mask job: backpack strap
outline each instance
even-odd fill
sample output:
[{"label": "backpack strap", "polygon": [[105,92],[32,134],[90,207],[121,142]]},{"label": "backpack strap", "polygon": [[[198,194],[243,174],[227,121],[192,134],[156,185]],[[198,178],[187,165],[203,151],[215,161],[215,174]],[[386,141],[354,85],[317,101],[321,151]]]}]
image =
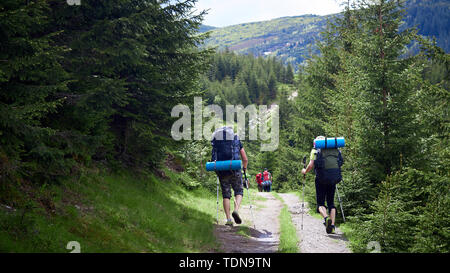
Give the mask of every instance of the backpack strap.
[{"label": "backpack strap", "polygon": [[231,149],[232,149],[231,153],[232,157],[231,160],[235,159],[235,154],[234,156],[235,149],[236,135],[234,135],[232,142]]},{"label": "backpack strap", "polygon": [[338,164],[340,169],[343,164],[344,162],[344,160],[341,153],[340,149],[338,149]]},{"label": "backpack strap", "polygon": [[324,161],[322,149],[317,149],[315,164],[314,163],[315,169],[316,171],[324,168]]},{"label": "backpack strap", "polygon": [[238,141],[238,137],[236,133],[234,136],[234,137],[232,145],[232,150],[233,160],[239,160],[239,152]]},{"label": "backpack strap", "polygon": [[215,143],[215,138],[213,138],[211,142],[211,144],[213,148],[212,147],[211,161],[216,161],[217,157],[217,149]]}]

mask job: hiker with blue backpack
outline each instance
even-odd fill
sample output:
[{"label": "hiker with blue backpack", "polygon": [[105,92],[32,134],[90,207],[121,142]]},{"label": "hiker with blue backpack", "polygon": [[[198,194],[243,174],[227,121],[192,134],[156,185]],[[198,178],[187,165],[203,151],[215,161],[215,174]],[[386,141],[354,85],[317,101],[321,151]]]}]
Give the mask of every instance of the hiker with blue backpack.
[{"label": "hiker with blue backpack", "polygon": [[[335,234],[335,228],[336,208],[334,204],[334,197],[337,185],[342,180],[341,167],[343,163],[343,157],[338,147],[343,147],[344,143],[343,138],[326,138],[322,136],[318,136],[314,142],[314,147],[311,152],[310,157],[310,161],[307,167],[302,169],[302,174],[304,175],[314,168],[316,176],[315,177],[316,198],[317,204],[317,211],[324,219],[327,234]],[[329,216],[327,213],[327,207],[328,208]],[[324,205],[326,200],[327,206]]]},{"label": "hiker with blue backpack", "polygon": [[[230,217],[232,216],[236,224],[241,224],[242,221],[238,213],[243,196],[244,187],[243,186],[242,174],[240,170],[233,170],[230,167],[230,170],[222,171],[216,171],[220,185],[222,190],[223,204],[224,209],[227,220],[225,225],[229,226],[233,226],[233,221]],[[248,161],[245,151],[241,142],[231,127],[224,126],[216,130],[213,134],[211,143],[212,145],[212,162],[229,161],[231,165],[233,160],[239,160],[242,158],[243,171],[246,172]],[[233,189],[235,198],[234,205],[234,209],[230,216],[230,210],[231,188]],[[248,185],[246,185],[246,186],[248,190]]]}]

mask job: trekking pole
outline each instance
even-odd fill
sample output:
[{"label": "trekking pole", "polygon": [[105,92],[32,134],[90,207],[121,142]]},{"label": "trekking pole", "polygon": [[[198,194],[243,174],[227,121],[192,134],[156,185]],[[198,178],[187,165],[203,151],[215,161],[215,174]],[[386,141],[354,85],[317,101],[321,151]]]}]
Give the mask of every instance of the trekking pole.
[{"label": "trekking pole", "polygon": [[254,218],[252,210],[252,204],[249,191],[249,182],[247,178],[245,168],[244,171],[244,175],[246,183],[247,192],[249,199],[250,207],[250,211],[252,216],[252,220],[254,225],[254,229],[256,229]]},{"label": "trekking pole", "polygon": [[[305,188],[306,178],[306,174],[303,175],[304,180],[302,194],[302,215],[301,230],[303,230],[303,222],[304,206],[304,196]],[[304,156],[303,161],[303,165],[306,170],[306,156]]]},{"label": "trekking pole", "polygon": [[217,207],[217,212],[216,221],[218,225],[219,223],[219,200],[218,202],[219,198],[219,178],[217,175],[217,197],[216,201]]},{"label": "trekking pole", "polygon": [[345,223],[345,217],[343,209],[341,200],[337,184],[336,185],[336,189],[338,197],[338,199],[339,201],[342,214],[344,223]]}]

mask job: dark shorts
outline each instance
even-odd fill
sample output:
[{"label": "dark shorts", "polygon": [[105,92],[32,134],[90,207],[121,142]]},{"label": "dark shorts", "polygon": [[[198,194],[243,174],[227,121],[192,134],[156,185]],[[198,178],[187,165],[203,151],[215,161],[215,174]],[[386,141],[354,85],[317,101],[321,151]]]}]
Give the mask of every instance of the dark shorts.
[{"label": "dark shorts", "polygon": [[[334,198],[336,187],[337,186],[333,183],[319,183],[316,178],[315,184],[316,190],[317,211],[318,212],[319,212],[318,208],[321,206],[328,208],[329,213],[333,208],[336,209],[335,205],[334,204]],[[325,206],[325,199],[327,203],[327,206]]]},{"label": "dark shorts", "polygon": [[219,176],[220,186],[221,184],[222,194],[223,198],[227,198],[230,199],[231,197],[231,188],[233,188],[234,194],[234,196],[239,195],[243,195],[244,190],[243,186],[242,173],[240,172],[235,172],[235,174],[233,174],[225,176]]}]

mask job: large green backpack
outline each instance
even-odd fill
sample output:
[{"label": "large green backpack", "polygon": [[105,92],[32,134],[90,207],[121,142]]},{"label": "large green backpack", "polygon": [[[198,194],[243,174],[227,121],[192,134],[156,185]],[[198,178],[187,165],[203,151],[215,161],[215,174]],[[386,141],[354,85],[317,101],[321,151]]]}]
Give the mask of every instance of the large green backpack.
[{"label": "large green backpack", "polygon": [[343,158],[339,149],[317,149],[317,156],[314,164],[316,175],[316,179],[321,183],[328,184],[330,183],[335,184],[339,183],[342,179],[341,171],[341,167],[343,163]]}]

